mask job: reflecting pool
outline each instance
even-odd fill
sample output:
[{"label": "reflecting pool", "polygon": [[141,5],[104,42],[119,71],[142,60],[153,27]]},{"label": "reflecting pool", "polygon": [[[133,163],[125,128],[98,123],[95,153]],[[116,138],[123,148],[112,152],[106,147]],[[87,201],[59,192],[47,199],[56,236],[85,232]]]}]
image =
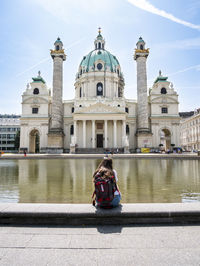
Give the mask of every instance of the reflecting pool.
[{"label": "reflecting pool", "polygon": [[[90,203],[93,190],[92,175],[101,160],[99,159],[36,159],[34,160],[0,160],[0,202],[38,203]],[[152,203],[200,201],[200,160],[162,159],[137,159],[113,159],[114,168],[118,171],[119,185],[122,195],[122,202],[131,203],[141,203],[145,202]]]}]

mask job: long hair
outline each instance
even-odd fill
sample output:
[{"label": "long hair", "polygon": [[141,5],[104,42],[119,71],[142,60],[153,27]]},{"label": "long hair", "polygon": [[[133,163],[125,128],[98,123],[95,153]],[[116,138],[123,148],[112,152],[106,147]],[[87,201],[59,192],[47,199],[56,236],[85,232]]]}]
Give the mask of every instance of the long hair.
[{"label": "long hair", "polygon": [[99,165],[93,175],[93,178],[95,178],[96,174],[99,173],[103,176],[107,177],[106,176],[114,175],[113,171],[113,167],[112,160],[111,158],[104,158]]}]

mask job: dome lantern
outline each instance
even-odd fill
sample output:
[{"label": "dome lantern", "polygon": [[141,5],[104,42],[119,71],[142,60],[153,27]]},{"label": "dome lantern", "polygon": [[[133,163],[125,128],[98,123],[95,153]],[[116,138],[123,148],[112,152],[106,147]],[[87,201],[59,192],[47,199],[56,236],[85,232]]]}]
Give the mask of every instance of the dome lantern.
[{"label": "dome lantern", "polygon": [[94,42],[95,48],[95,50],[99,49],[97,50],[103,49],[104,50],[105,45],[105,41],[102,36],[101,33],[101,29],[99,26],[98,30],[98,34]]}]

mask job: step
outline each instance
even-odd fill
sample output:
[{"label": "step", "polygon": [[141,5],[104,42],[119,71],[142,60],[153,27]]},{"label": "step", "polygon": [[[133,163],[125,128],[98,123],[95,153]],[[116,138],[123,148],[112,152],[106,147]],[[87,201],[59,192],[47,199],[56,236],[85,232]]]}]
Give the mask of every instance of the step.
[{"label": "step", "polygon": [[148,203],[130,204],[123,204],[116,208],[110,209],[102,209],[94,207],[90,204],[40,204],[18,203],[0,203],[0,224],[9,225],[56,225],[54,226],[63,225],[122,225],[145,224],[175,224],[200,223],[200,202],[197,203],[158,203],[152,204]]}]

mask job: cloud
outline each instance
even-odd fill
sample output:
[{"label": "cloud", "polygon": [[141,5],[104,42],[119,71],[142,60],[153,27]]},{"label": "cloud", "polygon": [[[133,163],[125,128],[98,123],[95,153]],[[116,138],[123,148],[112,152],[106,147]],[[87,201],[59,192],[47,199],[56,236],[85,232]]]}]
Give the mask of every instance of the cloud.
[{"label": "cloud", "polygon": [[[51,59],[49,55],[48,57],[47,57],[43,59],[37,63],[33,65],[25,70],[17,74],[16,77],[18,77],[22,75],[27,72],[28,72],[33,69],[37,66],[38,66],[45,62],[50,60]],[[70,44],[66,47],[64,48],[68,50],[69,49],[77,45],[82,42],[85,38],[84,36],[83,38],[81,38]]]},{"label": "cloud", "polygon": [[193,24],[191,23],[178,18],[171,14],[163,10],[156,7],[146,0],[127,0],[129,3],[141,9],[151,13],[168,19],[172,21],[194,29],[200,30],[200,25]]},{"label": "cloud", "polygon": [[200,71],[200,64],[192,66],[191,66],[177,71],[172,73],[168,74],[169,76],[178,75],[176,74],[187,72],[187,71],[195,69],[196,71]]},{"label": "cloud", "polygon": [[156,50],[160,48],[161,47],[166,51],[168,49],[188,50],[196,49],[200,49],[200,37],[196,37],[198,38],[192,38],[180,40],[175,40],[171,42],[157,43],[153,44],[154,49]]},{"label": "cloud", "polygon": [[[83,24],[88,18],[88,16],[95,16],[100,20],[101,16],[99,15],[105,12],[110,12],[108,11],[116,5],[113,4],[115,4],[113,0],[100,0],[102,1],[94,0],[58,0],[54,1],[50,0],[32,0],[35,5],[35,3],[38,5],[46,11],[52,15],[60,19],[66,23]],[[84,15],[84,20],[83,18]],[[91,23],[93,22],[92,20]]]}]

